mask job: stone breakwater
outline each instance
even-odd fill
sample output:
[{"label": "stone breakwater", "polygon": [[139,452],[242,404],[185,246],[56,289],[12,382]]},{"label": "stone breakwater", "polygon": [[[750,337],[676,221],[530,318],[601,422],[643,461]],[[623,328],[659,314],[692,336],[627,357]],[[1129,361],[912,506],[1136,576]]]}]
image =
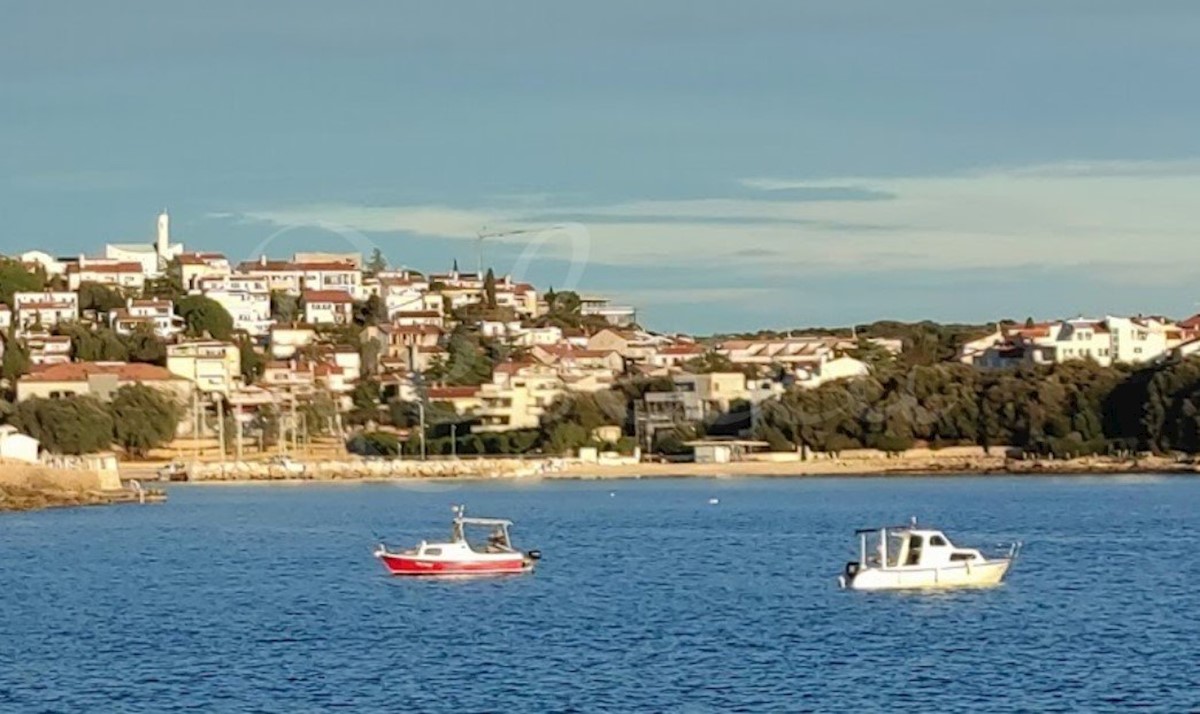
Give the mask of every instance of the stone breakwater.
[{"label": "stone breakwater", "polygon": [[161,492],[149,489],[140,494],[132,489],[107,488],[106,480],[97,472],[78,469],[61,469],[13,462],[0,459],[0,511],[25,511],[49,508],[134,503],[143,499],[147,502],[158,502],[166,499]]},{"label": "stone breakwater", "polygon": [[562,471],[563,461],[556,459],[523,460],[519,459],[486,459],[419,461],[350,459],[346,460],[311,460],[286,464],[253,462],[236,462],[195,464],[188,471],[189,480],[199,482],[228,481],[312,480],[316,481],[421,478],[512,478],[545,476]]}]

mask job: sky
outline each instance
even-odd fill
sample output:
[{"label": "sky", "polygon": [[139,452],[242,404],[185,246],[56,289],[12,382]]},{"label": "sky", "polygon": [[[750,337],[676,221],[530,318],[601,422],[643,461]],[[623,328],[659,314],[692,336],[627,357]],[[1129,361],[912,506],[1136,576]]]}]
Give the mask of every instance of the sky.
[{"label": "sky", "polygon": [[173,237],[191,249],[224,251],[233,261],[305,250],[381,250],[393,265],[428,270],[475,268],[482,232],[527,231],[483,240],[485,263],[539,285],[604,295],[638,308],[640,321],[657,330],[702,333],[845,324],[883,319],[985,322],[1005,318],[1148,313],[1185,316],[1199,311],[1200,125],[1200,4],[1191,0],[1140,2],[1097,0],[785,0],[425,1],[389,0],[163,3],[158,0],[68,1],[4,0],[0,28],[0,254],[39,248],[62,255],[101,254],[105,243],[151,240],[158,211],[170,210]]}]

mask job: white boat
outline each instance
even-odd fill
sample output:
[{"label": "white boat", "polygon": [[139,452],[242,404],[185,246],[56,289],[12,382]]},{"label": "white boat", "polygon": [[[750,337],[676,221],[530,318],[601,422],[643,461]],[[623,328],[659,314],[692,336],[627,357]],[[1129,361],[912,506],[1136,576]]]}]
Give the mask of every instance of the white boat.
[{"label": "white boat", "polygon": [[[375,553],[391,574],[401,576],[469,576],[531,573],[542,552],[536,550],[522,551],[514,547],[508,534],[513,522],[503,519],[465,517],[465,506],[454,506],[450,540],[445,542],[421,542],[414,548],[402,551],[390,549],[386,544],[380,544]],[[467,528],[482,527],[491,530],[486,543],[472,544],[467,538]]]},{"label": "white boat", "polygon": [[[1011,544],[1006,555],[988,558],[978,549],[961,548],[954,545],[942,531],[917,527],[915,517],[910,525],[857,530],[860,541],[860,560],[847,563],[839,581],[841,588],[866,591],[889,590],[936,589],[995,586],[1003,580],[1019,552],[1020,543]],[[874,551],[869,556],[868,540],[876,540]]]}]

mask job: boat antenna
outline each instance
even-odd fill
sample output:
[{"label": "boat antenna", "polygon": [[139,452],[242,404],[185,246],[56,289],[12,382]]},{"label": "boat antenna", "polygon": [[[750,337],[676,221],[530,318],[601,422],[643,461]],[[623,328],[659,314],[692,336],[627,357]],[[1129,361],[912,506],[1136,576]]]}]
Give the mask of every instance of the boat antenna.
[{"label": "boat antenna", "polygon": [[912,515],[911,520],[911,527],[915,528],[917,525],[917,517]]}]

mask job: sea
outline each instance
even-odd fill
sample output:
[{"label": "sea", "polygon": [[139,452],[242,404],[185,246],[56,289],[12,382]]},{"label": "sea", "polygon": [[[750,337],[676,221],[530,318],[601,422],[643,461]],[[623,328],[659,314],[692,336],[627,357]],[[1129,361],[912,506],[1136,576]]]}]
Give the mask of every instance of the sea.
[{"label": "sea", "polygon": [[[58,510],[0,515],[0,712],[909,712],[1200,712],[1200,478],[1156,476],[1054,477],[940,477],[736,478],[597,481],[272,485],[172,485],[168,504]],[[955,544],[994,550],[1019,539],[1025,545],[1006,583],[991,590],[868,594],[839,590],[836,577],[857,551],[854,528],[906,523],[911,518],[946,531]],[[511,518],[515,544],[544,553],[535,574],[448,581],[390,578],[371,552],[380,540],[399,546],[447,536],[453,504],[466,504],[469,514]]]}]

